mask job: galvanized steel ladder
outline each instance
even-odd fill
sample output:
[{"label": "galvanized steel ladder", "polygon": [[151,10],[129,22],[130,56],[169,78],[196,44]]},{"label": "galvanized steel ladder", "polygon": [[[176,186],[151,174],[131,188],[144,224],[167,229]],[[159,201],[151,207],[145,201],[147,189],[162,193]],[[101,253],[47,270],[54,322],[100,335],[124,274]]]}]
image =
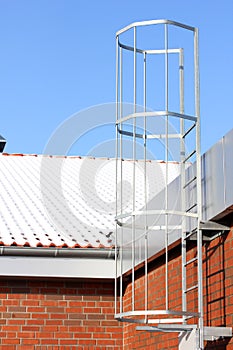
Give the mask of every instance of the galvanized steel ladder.
[{"label": "galvanized steel ladder", "polygon": [[[203,325],[203,286],[202,263],[202,248],[203,230],[206,226],[202,223],[201,172],[200,132],[199,68],[198,39],[198,29],[179,23],[167,20],[154,20],[134,23],[124,28],[117,33],[117,66],[116,101],[117,169],[120,161],[120,179],[122,183],[122,173],[123,149],[122,142],[123,136],[131,137],[133,141],[133,163],[134,167],[133,186],[134,187],[132,213],[122,213],[122,184],[118,195],[117,190],[118,184],[116,180],[116,196],[121,203],[119,213],[116,209],[116,217],[117,227],[120,232],[120,243],[124,235],[124,227],[130,227],[125,221],[128,217],[132,227],[132,249],[131,253],[132,261],[131,267],[132,275],[132,306],[130,310],[124,311],[123,294],[123,279],[124,269],[122,244],[118,250],[116,243],[116,260],[115,317],[120,320],[137,324],[142,323],[147,325],[137,327],[137,329],[152,332],[180,332],[180,350],[204,350],[204,339],[221,334],[229,334],[229,329],[221,327],[217,330]],[[134,240],[136,227],[135,222],[138,212],[135,206],[136,199],[135,191],[136,139],[144,139],[144,159],[146,172],[147,138],[164,139],[166,168],[165,185],[165,207],[160,214],[164,216],[165,228],[165,279],[166,290],[165,301],[166,310],[148,310],[147,276],[148,272],[147,261],[147,233],[145,233],[145,310],[136,310],[134,285],[135,281],[135,244]],[[179,217],[180,223],[181,243],[182,299],[182,310],[169,310],[169,283],[168,279],[169,239],[169,229],[168,216]],[[184,53],[182,48],[170,48],[168,44],[168,25],[181,28],[194,33],[194,58],[193,67],[194,75],[193,79],[194,91],[194,115],[185,115],[184,90]],[[165,58],[165,110],[148,112],[147,105],[147,55],[162,54]],[[179,160],[180,166],[180,194],[180,208],[170,211],[168,203],[168,165],[169,159],[168,152],[169,138],[175,138],[179,140],[180,154]],[[123,62],[122,51],[133,52],[133,109],[130,115],[123,116]],[[137,29],[144,26],[163,25],[165,29],[164,36],[164,49],[143,49],[137,47]],[[168,56],[175,53],[179,55],[179,112],[169,111],[168,68]],[[146,125],[147,118],[162,116],[165,121],[165,135],[147,134]],[[142,55],[144,76],[143,87],[137,92],[137,55]],[[169,118],[176,118],[179,122],[179,130],[176,135],[169,135]],[[121,35],[133,29],[133,45],[124,44],[120,40]],[[137,112],[137,95],[142,89],[144,105],[141,112]],[[144,118],[144,131],[140,133],[137,129],[136,118]],[[150,214],[146,204],[142,215],[159,214],[158,210],[153,210]],[[128,121],[132,121],[132,131],[123,128],[123,124]],[[118,279],[120,275],[120,301],[118,310]],[[184,335],[188,333],[190,335],[188,344]],[[118,259],[120,259],[120,273],[117,270]],[[161,319],[149,319],[151,317],[161,315]],[[196,256],[188,256],[196,250]],[[155,323],[159,323],[155,326],[149,326],[150,323]],[[190,241],[193,246],[189,249]],[[198,305],[193,305],[196,300]],[[195,276],[195,280],[189,276]],[[138,317],[142,317],[141,322]]]}]

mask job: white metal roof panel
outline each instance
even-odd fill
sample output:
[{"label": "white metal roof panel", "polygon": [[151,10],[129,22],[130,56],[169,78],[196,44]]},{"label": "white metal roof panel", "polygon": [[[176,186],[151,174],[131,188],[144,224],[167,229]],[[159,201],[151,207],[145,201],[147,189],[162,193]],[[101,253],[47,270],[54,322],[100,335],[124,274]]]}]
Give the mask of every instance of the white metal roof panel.
[{"label": "white metal roof panel", "polygon": [[[0,245],[9,245],[40,247],[80,247],[84,248],[93,247],[97,248],[104,247],[110,248],[114,246],[115,216],[115,181],[116,163],[115,159],[99,158],[45,156],[29,155],[15,155],[1,154],[0,159]],[[151,199],[164,188],[165,163],[157,161],[147,161],[146,166],[146,172],[148,179],[148,186],[147,191]],[[131,161],[126,160],[123,164],[124,198],[124,210],[131,211],[133,166]],[[144,161],[138,161],[136,168],[136,182],[137,210],[144,205]],[[169,182],[179,175],[179,163],[169,163]]]}]

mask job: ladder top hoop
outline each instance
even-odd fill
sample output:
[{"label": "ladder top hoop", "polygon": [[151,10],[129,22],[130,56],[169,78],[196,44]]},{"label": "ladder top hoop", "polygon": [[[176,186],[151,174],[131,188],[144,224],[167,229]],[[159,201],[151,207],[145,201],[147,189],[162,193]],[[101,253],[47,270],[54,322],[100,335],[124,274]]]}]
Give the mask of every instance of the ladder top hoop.
[{"label": "ladder top hoop", "polygon": [[180,27],[194,32],[198,29],[197,28],[178,22],[166,19],[160,19],[156,20],[150,20],[138,22],[134,22],[125,27],[118,31],[117,30],[116,37],[133,28],[138,27],[154,25],[165,24],[173,25],[177,27]]}]

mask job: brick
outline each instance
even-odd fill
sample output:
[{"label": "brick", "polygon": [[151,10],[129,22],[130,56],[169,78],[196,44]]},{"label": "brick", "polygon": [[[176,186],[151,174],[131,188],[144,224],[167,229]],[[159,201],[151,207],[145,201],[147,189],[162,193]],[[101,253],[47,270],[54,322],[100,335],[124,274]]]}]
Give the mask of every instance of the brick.
[{"label": "brick", "polygon": [[41,306],[49,306],[53,307],[51,306],[57,307],[59,302],[58,300],[42,300],[40,303]]},{"label": "brick", "polygon": [[1,297],[0,296],[2,305],[7,306],[15,306],[19,305],[19,300],[12,300],[6,299],[6,295],[5,295]]},{"label": "brick", "polygon": [[22,342],[22,344],[27,345],[33,345],[41,343],[40,342],[40,340],[38,339],[23,339]]},{"label": "brick", "polygon": [[39,306],[39,301],[33,300],[22,300],[21,303],[22,306]]},{"label": "brick", "polygon": [[9,345],[16,344],[20,344],[20,339],[12,338],[13,339],[9,338],[2,338],[1,343],[2,341],[3,346],[5,344]]},{"label": "brick", "polygon": [[80,313],[72,313],[68,315],[68,318],[71,319],[83,320],[86,319],[87,315]]},{"label": "brick", "polygon": [[46,344],[47,345],[51,344],[56,345],[60,342],[59,341],[58,339],[40,339],[41,344],[44,345]]},{"label": "brick", "polygon": [[40,319],[48,319],[49,317],[50,316],[46,313],[44,312],[42,313],[33,313],[31,314],[31,318]]},{"label": "brick", "polygon": [[18,319],[7,319],[8,326],[9,325],[15,325],[19,326],[20,325],[24,325],[26,321],[27,322],[30,320]]},{"label": "brick", "polygon": [[13,313],[12,314],[12,318],[30,318],[30,314],[29,313],[19,312],[15,312]]},{"label": "brick", "polygon": [[32,300],[43,300],[44,299],[44,295],[38,294],[27,294],[27,299]]},{"label": "brick", "polygon": [[31,306],[27,307],[27,312],[36,313],[42,313],[46,310],[42,307],[36,306]]},{"label": "brick", "polygon": [[64,310],[68,313],[81,313],[85,312],[83,313],[88,313],[88,311],[85,311],[85,307],[84,309],[81,307],[69,307],[71,308],[67,308]]},{"label": "brick", "polygon": [[41,328],[38,326],[22,326],[22,331],[25,332],[34,332],[39,330]]},{"label": "brick", "polygon": [[89,308],[91,307],[88,307],[84,308],[84,313],[89,314],[93,313],[97,313],[100,314],[101,312],[101,308],[95,307]]},{"label": "brick", "polygon": [[3,325],[1,328],[2,331],[8,331],[8,332],[12,331],[16,332],[20,330],[20,326],[18,325],[11,325],[7,324],[9,325]]},{"label": "brick", "polygon": [[33,332],[28,332],[24,331],[26,332],[18,332],[18,338],[26,338],[30,339],[31,338],[35,338],[35,334],[37,333]]},{"label": "brick", "polygon": [[57,338],[61,339],[66,338],[71,338],[74,336],[70,333],[66,332],[59,332],[55,333],[54,337]]},{"label": "brick", "polygon": [[96,319],[97,320],[101,320],[106,318],[106,316],[102,314],[88,314],[87,317],[88,319],[92,320]]},{"label": "brick", "polygon": [[87,346],[94,345],[96,344],[96,340],[92,339],[93,340],[85,339],[86,340],[82,339],[84,340],[79,340],[78,344]]},{"label": "brick", "polygon": [[46,310],[48,313],[64,313],[64,308],[60,307],[47,307]]},{"label": "brick", "polygon": [[61,345],[77,345],[77,340],[73,339],[74,340],[68,339],[63,340],[65,339],[61,339],[60,342]]},{"label": "brick", "polygon": [[[96,333],[95,336],[96,339],[103,338],[101,339],[106,339],[111,338],[111,334],[109,333]],[[107,341],[106,342],[107,344]]]},{"label": "brick", "polygon": [[87,304],[85,302],[77,301],[69,301],[69,306],[70,308],[75,307],[79,307]]},{"label": "brick", "polygon": [[45,320],[43,319],[28,319],[26,322],[27,325],[43,325],[45,322]]},{"label": "brick", "polygon": [[17,333],[15,332],[7,332],[7,338],[17,338]]},{"label": "brick", "polygon": [[37,332],[36,331],[35,336],[38,340],[38,338],[40,339],[45,338],[49,339],[54,338],[54,334],[51,332]]},{"label": "brick", "polygon": [[20,306],[9,306],[8,309],[9,312],[21,312],[25,313],[26,311],[26,307]]},{"label": "brick", "polygon": [[88,332],[88,329],[87,332],[83,333],[73,333],[73,337],[76,339],[84,339],[82,338],[87,339],[92,338],[92,334]]},{"label": "brick", "polygon": [[66,322],[66,320],[60,319],[47,319],[46,321],[45,319],[45,324],[48,325],[63,325],[64,322]]},{"label": "brick", "polygon": [[59,295],[53,295],[47,294],[49,295],[45,295],[45,299],[48,300],[60,300],[63,298]]},{"label": "brick", "polygon": [[63,313],[53,313],[51,314],[50,315],[51,319],[65,319],[69,316],[67,314]]},{"label": "brick", "polygon": [[57,325],[46,325],[42,327],[42,331],[45,332],[57,332],[59,328]]}]

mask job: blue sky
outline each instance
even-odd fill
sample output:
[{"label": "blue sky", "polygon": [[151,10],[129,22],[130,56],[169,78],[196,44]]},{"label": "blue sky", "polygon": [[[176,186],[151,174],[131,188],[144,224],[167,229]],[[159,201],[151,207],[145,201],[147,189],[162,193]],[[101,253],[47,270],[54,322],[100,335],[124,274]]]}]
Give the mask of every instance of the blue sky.
[{"label": "blue sky", "polygon": [[[114,1],[108,0],[90,1],[68,0],[0,0],[0,132],[7,140],[6,153],[42,153],[46,144],[57,127],[73,114],[92,106],[115,101],[115,32],[133,21],[166,18],[199,27],[200,33],[201,114],[202,136],[202,151],[204,152],[233,127],[233,0],[198,0],[194,1],[180,0],[133,0],[122,0]],[[82,155],[92,147],[96,137],[97,142],[108,140],[111,133],[107,128],[106,133],[100,128],[101,137],[94,133],[85,138],[85,142],[80,144],[76,151]],[[90,140],[90,146],[86,145]]]}]

